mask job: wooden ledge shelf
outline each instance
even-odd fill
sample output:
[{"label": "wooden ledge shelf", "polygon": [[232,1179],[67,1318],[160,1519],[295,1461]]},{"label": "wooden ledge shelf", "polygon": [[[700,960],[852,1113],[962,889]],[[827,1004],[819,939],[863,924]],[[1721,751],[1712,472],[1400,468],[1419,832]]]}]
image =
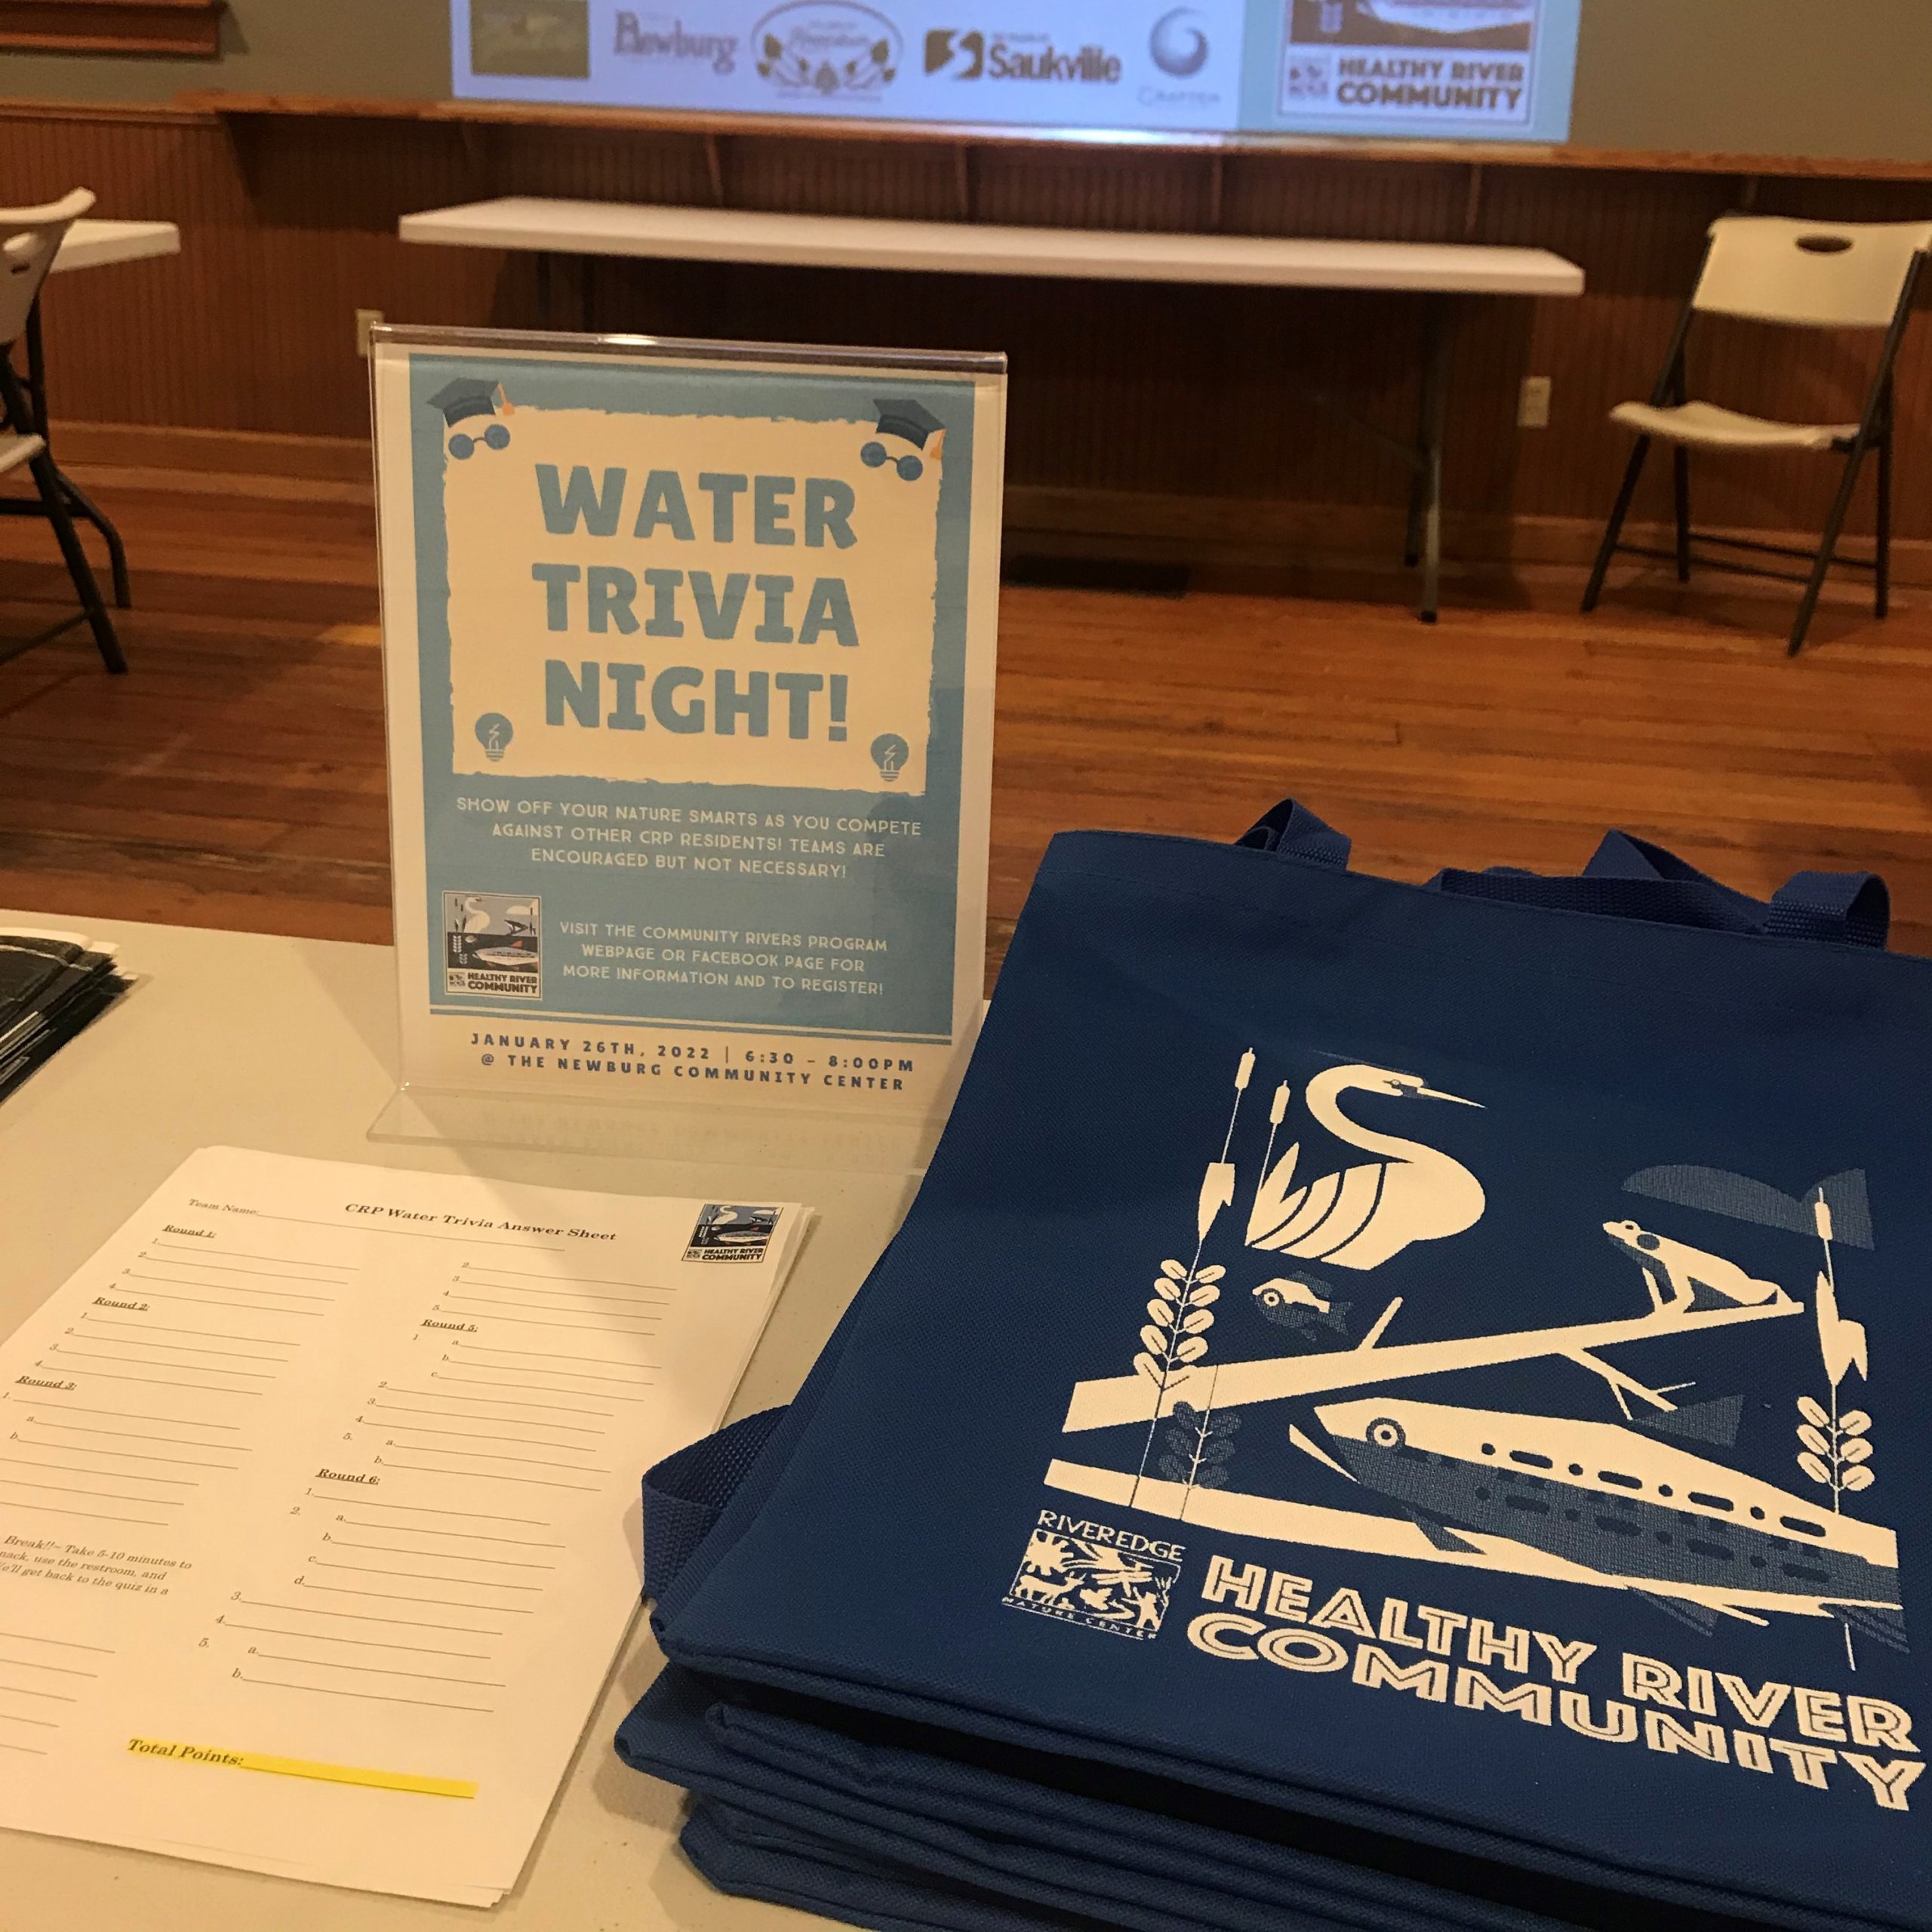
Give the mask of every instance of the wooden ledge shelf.
[{"label": "wooden ledge shelf", "polygon": [[0,50],[93,52],[214,57],[220,51],[220,20],[226,0],[0,0]]},{"label": "wooden ledge shelf", "polygon": [[1143,133],[1103,137],[988,126],[478,101],[385,100],[195,90],[176,95],[177,108],[226,118],[314,117],[685,134],[714,139],[724,136],[1025,149],[1072,155],[1128,156],[1140,153],[1293,158],[1301,155],[1353,161],[1775,177],[1913,181],[1932,180],[1932,162],[1624,150],[1521,143],[1338,140],[1289,135]]}]

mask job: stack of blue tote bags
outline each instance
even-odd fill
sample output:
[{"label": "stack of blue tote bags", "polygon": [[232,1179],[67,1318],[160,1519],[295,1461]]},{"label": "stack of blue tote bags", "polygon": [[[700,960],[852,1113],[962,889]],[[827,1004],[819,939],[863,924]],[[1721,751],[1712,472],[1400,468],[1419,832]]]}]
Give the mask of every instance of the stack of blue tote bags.
[{"label": "stack of blue tote bags", "polygon": [[1805,874],[1761,903],[1615,833],[1580,878],[1447,873],[1423,888],[1350,873],[1342,837],[1285,804],[1235,846],[1112,833],[1063,835],[1043,862],[956,1108],[913,1210],[795,1402],[687,1451],[646,1478],[648,1587],[669,1666],[619,1734],[625,1760],[692,1792],[684,1846],[715,1885],[872,1927],[1207,1932],[1931,1928],[1932,1524],[1922,1500],[1932,1463],[1932,964],[1886,953],[1884,888],[1862,876]]}]

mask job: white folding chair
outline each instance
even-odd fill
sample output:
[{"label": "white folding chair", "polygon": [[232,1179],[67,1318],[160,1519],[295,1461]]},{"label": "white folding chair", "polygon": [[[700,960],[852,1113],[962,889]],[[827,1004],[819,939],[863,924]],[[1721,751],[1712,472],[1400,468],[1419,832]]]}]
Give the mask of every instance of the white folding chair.
[{"label": "white folding chair", "polygon": [[[1875,614],[1887,614],[1890,583],[1894,367],[1932,235],[1932,223],[1854,224],[1814,222],[1776,217],[1726,216],[1712,224],[1703,267],[1648,402],[1625,402],[1611,411],[1612,419],[1637,432],[1635,443],[1582,603],[1585,612],[1595,608],[1611,561],[1620,551],[1675,561],[1679,581],[1690,581],[1694,543],[1800,558],[1811,566],[1804,576],[1704,556],[1694,559],[1708,567],[1800,581],[1806,586],[1788,646],[1792,656],[1801,649],[1826,577],[1835,561],[1874,572]],[[1858,421],[1826,423],[1791,423],[1755,417],[1688,396],[1686,350],[1695,318],[1711,313],[1810,329],[1883,331],[1883,343]],[[1691,449],[1726,453],[1813,451],[1843,454],[1844,469],[1817,550],[1694,531],[1690,518],[1689,457]],[[1676,547],[1668,552],[1622,543],[1622,532],[1654,438],[1674,445]],[[1878,463],[1876,540],[1873,558],[1838,558],[1836,552],[1865,457],[1875,449]]]},{"label": "white folding chair", "polygon": [[0,476],[25,465],[35,484],[42,510],[52,525],[82,606],[77,613],[28,638],[0,645],[0,660],[20,654],[83,622],[89,625],[109,672],[122,673],[128,668],[104,601],[75,530],[59,478],[46,448],[44,432],[12,363],[14,346],[25,334],[42,285],[70,224],[93,206],[94,197],[86,189],[76,189],[60,201],[35,207],[0,211]]}]

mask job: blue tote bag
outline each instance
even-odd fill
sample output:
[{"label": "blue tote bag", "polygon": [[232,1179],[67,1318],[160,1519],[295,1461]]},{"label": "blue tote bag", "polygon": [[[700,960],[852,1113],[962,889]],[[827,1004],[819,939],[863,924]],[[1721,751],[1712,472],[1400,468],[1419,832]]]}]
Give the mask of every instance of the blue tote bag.
[{"label": "blue tote bag", "polygon": [[[657,1610],[666,1651],[725,1707],[784,1697],[854,1749],[904,1748],[906,1724],[1011,1754],[941,1778],[947,1791],[1075,1762],[1115,1779],[1094,1802],[1184,1789],[1327,1824],[1337,1844],[1405,1844],[1435,1918],[1383,1874],[1334,1923],[1499,1923],[1515,1906],[1485,1872],[1789,1926],[1932,1926],[1920,1737],[1927,1552],[1915,1498],[1932,1432],[1921,1375],[1932,968],[1884,953],[1882,889],[1814,875],[1761,906],[1614,837],[1582,881],[1448,875],[1432,891],[1350,875],[1337,835],[1284,807],[1236,848],[1122,834],[1063,836],[1044,860],[958,1106],[915,1208],[792,1411],[731,1438],[740,1461],[653,1539],[682,1558]],[[888,1891],[915,1869],[836,1785],[712,1730],[703,1844],[721,1877],[753,1863]],[[645,1700],[632,1761],[669,1767],[675,1752]],[[1175,1849],[1200,1882],[1219,1867],[1204,1820]],[[1041,1857],[1106,1840],[1071,1822]],[[984,1817],[1012,1801],[976,1786]]]}]

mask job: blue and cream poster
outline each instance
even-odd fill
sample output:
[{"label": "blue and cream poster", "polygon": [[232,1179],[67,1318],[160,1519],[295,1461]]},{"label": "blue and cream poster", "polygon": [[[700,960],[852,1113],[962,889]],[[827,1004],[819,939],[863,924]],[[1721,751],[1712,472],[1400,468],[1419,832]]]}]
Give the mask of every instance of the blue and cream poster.
[{"label": "blue and cream poster", "polygon": [[818,1104],[924,1105],[940,1091],[980,998],[1004,405],[1003,362],[996,357],[920,357],[398,329],[377,341],[374,370],[405,1084],[532,1093],[734,1094]]}]

